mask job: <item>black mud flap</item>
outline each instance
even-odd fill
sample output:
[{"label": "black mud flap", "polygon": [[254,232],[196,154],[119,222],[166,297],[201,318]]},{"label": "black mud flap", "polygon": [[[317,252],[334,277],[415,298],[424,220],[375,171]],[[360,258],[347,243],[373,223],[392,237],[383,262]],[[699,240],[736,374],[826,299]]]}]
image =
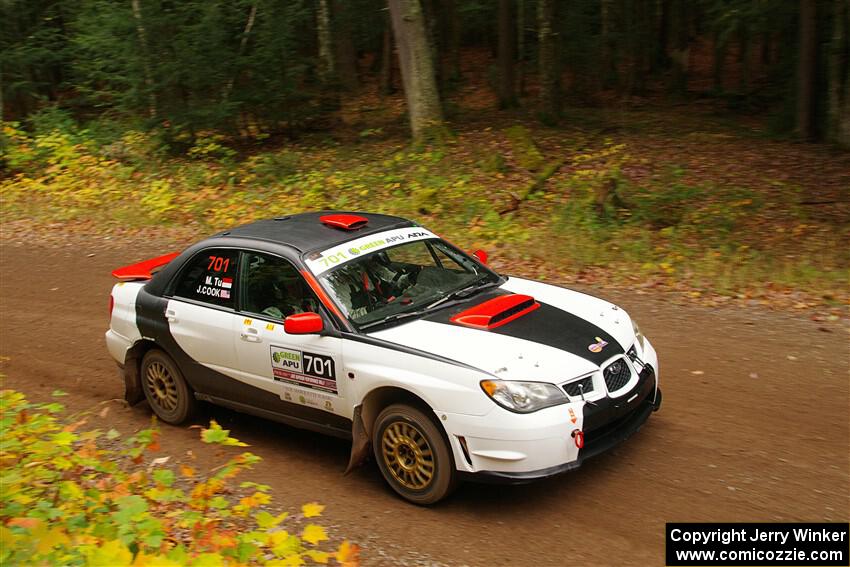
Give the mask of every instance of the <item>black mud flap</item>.
[{"label": "black mud flap", "polygon": [[124,400],[131,406],[140,402],[144,399],[138,367],[138,361],[134,358],[128,358],[128,363],[123,366],[119,364],[119,373],[123,376],[125,387]]},{"label": "black mud flap", "polygon": [[352,446],[349,463],[343,474],[347,475],[360,465],[368,456],[370,448],[370,441],[361,416],[361,406],[357,406],[354,410],[352,422]]}]

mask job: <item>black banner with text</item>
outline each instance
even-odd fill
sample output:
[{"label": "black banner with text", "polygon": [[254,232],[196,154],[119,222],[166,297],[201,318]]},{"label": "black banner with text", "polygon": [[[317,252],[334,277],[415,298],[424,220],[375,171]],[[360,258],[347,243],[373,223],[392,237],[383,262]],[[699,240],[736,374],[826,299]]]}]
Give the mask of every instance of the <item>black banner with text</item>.
[{"label": "black banner with text", "polygon": [[749,566],[759,565],[818,566],[850,566],[850,554],[848,548],[850,537],[850,524],[846,523],[666,523],[666,566],[705,566],[726,565]]}]

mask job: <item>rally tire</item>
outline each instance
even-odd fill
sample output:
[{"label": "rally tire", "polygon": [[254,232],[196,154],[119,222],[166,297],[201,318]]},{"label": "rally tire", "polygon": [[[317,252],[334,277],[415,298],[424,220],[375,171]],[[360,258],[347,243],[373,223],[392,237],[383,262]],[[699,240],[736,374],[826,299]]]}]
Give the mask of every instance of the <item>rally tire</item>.
[{"label": "rally tire", "polygon": [[152,410],[164,422],[176,425],[184,422],[193,414],[196,408],[196,402],[192,391],[186,382],[174,361],[164,352],[154,349],[146,353],[142,361],[140,371],[143,392]]},{"label": "rally tire", "polygon": [[376,419],[372,437],[373,452],[382,474],[389,485],[402,497],[417,505],[428,505],[436,503],[450,494],[456,485],[457,476],[451,451],[437,424],[432,417],[417,408],[403,404],[394,404],[384,409]]}]

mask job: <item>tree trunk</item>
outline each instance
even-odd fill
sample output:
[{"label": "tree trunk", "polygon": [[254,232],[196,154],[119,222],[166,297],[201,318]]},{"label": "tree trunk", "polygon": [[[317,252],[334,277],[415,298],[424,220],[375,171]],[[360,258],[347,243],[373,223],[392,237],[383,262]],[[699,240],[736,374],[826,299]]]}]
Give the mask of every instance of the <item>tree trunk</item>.
[{"label": "tree trunk", "polygon": [[148,113],[151,118],[156,118],[157,114],[157,105],[154,87],[153,75],[150,63],[150,57],[146,31],[143,23],[140,4],[140,0],[131,0],[131,5],[136,25],[136,29],[142,52],[143,63],[144,81],[147,90],[148,102]]},{"label": "tree trunk", "polygon": [[442,137],[444,133],[444,124],[431,53],[420,0],[389,0],[391,19],[399,57],[402,79],[414,143],[421,143],[433,137]]},{"label": "tree trunk", "polygon": [[336,73],[336,69],[331,30],[331,20],[329,4],[329,0],[318,0],[317,13],[317,22],[318,48],[319,62],[318,75],[321,82],[326,85],[334,81]]},{"label": "tree trunk", "polygon": [[379,80],[379,91],[382,96],[388,95],[393,92],[393,36],[389,12],[385,10],[385,22],[382,41],[381,60]]},{"label": "tree trunk", "polygon": [[351,22],[352,16],[348,0],[332,0],[332,18],[335,56],[338,78],[344,89],[351,91],[356,90],[360,84],[357,63],[357,54],[351,34]]},{"label": "tree trunk", "polygon": [[672,0],[671,7],[673,11],[671,21],[673,28],[673,47],[670,57],[672,65],[672,71],[670,89],[674,94],[681,95],[687,92],[690,44],[689,13],[689,0]]},{"label": "tree trunk", "polygon": [[619,82],[618,72],[615,59],[615,44],[612,26],[613,20],[612,16],[613,0],[601,0],[600,7],[601,12],[600,16],[601,26],[601,60],[602,84],[604,88],[609,88],[618,84]]},{"label": "tree trunk", "polygon": [[805,140],[811,140],[814,136],[814,123],[813,116],[816,56],[816,3],[811,0],[800,0],[799,37],[799,54],[797,75],[796,135]]},{"label": "tree trunk", "polygon": [[751,65],[751,42],[749,30],[746,25],[742,25],[739,34],[739,62],[740,66],[739,81],[739,85],[738,90],[740,95],[748,96],[750,87]]},{"label": "tree trunk", "polygon": [[513,6],[514,0],[499,0],[498,9],[498,52],[499,72],[498,95],[500,108],[508,108],[517,106],[517,101],[515,83],[515,53],[516,49],[514,13]]},{"label": "tree trunk", "polygon": [[727,42],[719,32],[716,32],[714,37],[713,60],[713,73],[714,91],[719,94],[723,93],[724,89],[724,82],[723,84],[725,63],[727,52]]},{"label": "tree trunk", "polygon": [[444,78],[451,83],[460,80],[461,76],[460,53],[461,31],[461,22],[459,12],[457,6],[458,0],[443,0],[443,10],[445,14],[445,38],[446,52]]},{"label": "tree trunk", "polygon": [[541,112],[547,120],[556,121],[560,110],[559,77],[557,59],[556,37],[553,31],[553,26],[555,7],[555,0],[538,0],[538,37],[540,89],[540,98]]},{"label": "tree trunk", "polygon": [[441,52],[440,47],[441,44],[439,30],[440,30],[437,0],[420,0],[425,24],[426,35],[430,49],[434,72],[435,79],[439,90],[445,87],[442,67],[440,57]]},{"label": "tree trunk", "polygon": [[[257,10],[257,3],[251,5],[251,7],[245,27],[241,39],[238,54],[241,57],[244,53],[246,49],[249,36],[251,32],[256,18]],[[226,83],[223,93],[223,99],[226,103],[228,99],[233,87],[238,70]]]},{"label": "tree trunk", "polygon": [[381,65],[379,81],[379,87],[381,95],[387,95],[393,93],[393,35],[389,13],[387,10],[385,20],[385,25],[383,33],[381,59]]},{"label": "tree trunk", "polygon": [[522,97],[526,95],[525,82],[525,62],[526,58],[525,41],[525,0],[517,0],[516,35],[517,40],[516,61],[517,88],[518,96]]},{"label": "tree trunk", "polygon": [[843,148],[850,149],[850,0],[835,0],[834,4],[833,27],[833,33],[830,45],[829,70],[829,111],[828,118],[830,139]]},{"label": "tree trunk", "polygon": [[669,54],[670,33],[672,25],[671,18],[671,4],[677,0],[660,0],[659,7],[660,12],[658,22],[658,37],[653,64],[654,69],[667,69],[671,62]]}]

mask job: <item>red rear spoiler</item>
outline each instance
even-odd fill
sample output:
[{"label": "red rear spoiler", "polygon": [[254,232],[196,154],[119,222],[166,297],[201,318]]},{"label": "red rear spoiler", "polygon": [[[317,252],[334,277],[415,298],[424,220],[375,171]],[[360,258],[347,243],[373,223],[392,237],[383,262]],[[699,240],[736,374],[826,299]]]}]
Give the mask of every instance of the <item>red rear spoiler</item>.
[{"label": "red rear spoiler", "polygon": [[124,281],[135,280],[150,280],[152,277],[152,270],[165,265],[179,255],[179,252],[175,252],[116,269],[111,273],[114,277]]},{"label": "red rear spoiler", "polygon": [[519,294],[510,294],[496,297],[457,314],[450,318],[451,322],[473,328],[488,330],[498,327],[529,313],[540,307],[539,303],[531,296]]}]

